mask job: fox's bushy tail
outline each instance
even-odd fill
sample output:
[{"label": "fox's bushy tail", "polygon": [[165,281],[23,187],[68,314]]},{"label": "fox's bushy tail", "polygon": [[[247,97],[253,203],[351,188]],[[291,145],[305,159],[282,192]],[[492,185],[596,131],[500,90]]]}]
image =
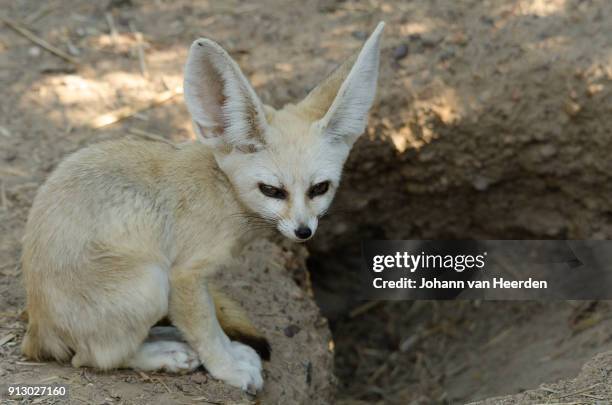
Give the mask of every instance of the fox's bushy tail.
[{"label": "fox's bushy tail", "polygon": [[243,308],[236,302],[221,292],[221,290],[212,286],[208,287],[214,301],[217,317],[222,328],[231,340],[235,340],[250,346],[259,354],[262,359],[269,360],[271,355],[271,348],[266,338],[262,336],[252,323]]}]

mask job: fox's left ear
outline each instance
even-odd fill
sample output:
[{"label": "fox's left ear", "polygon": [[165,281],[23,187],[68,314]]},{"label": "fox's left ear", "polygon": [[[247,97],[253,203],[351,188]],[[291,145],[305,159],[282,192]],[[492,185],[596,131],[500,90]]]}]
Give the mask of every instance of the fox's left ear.
[{"label": "fox's left ear", "polygon": [[306,115],[313,118],[324,135],[330,137],[335,141],[342,141],[350,145],[364,132],[367,121],[368,112],[373,103],[376,93],[380,53],[380,39],[384,26],[384,22],[380,22],[357,56],[350,58],[309,94],[298,106]]}]

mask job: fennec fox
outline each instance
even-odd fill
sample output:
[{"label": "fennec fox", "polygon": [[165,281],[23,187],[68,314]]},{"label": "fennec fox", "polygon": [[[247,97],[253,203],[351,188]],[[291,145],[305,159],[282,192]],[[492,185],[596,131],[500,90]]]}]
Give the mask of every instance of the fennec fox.
[{"label": "fennec fox", "polygon": [[[24,238],[22,264],[26,288],[29,323],[22,347],[24,354],[33,359],[49,358],[100,369],[125,368],[187,372],[203,364],[213,377],[245,390],[262,389],[261,358],[252,347],[231,339],[242,338],[267,355],[267,342],[253,327],[235,303],[216,292],[208,280],[214,272],[227,266],[248,240],[256,236],[263,220],[292,241],[305,241],[312,237],[338,186],[343,165],[355,140],[364,132],[368,113],[375,96],[379,61],[380,23],[355,59],[351,58],[300,102],[277,110],[262,104],[242,72],[224,49],[209,39],[199,39],[192,44],[185,69],[184,96],[199,141],[175,146],[162,142],[123,140],[102,142],[81,150],[64,160],[38,192],[29,216]],[[174,329],[151,328],[165,316],[174,324]]]}]

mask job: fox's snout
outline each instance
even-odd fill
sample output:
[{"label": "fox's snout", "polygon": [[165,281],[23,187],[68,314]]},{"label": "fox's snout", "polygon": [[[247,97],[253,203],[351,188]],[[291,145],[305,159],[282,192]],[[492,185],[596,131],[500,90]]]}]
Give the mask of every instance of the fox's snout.
[{"label": "fox's snout", "polygon": [[316,231],[318,223],[316,216],[315,218],[303,221],[296,221],[289,219],[282,219],[277,223],[277,228],[280,233],[287,238],[295,242],[304,242],[312,238]]},{"label": "fox's snout", "polygon": [[302,225],[295,229],[294,233],[297,238],[304,241],[310,238],[313,234],[312,230],[307,226]]}]

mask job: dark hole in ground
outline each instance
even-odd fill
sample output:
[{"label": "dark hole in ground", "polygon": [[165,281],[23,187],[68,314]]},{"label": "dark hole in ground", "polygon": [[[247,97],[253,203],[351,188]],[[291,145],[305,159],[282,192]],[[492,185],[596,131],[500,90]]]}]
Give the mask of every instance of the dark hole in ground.
[{"label": "dark hole in ground", "polygon": [[[323,251],[311,246],[308,262],[315,298],[323,313],[329,320],[335,343],[335,373],[340,383],[340,400],[383,401],[387,403],[462,403],[537,388],[540,384],[574,376],[586,360],[612,345],[603,320],[608,306],[587,307],[569,302],[539,302],[445,301],[389,301],[368,305],[359,299],[359,271],[361,251],[359,242],[339,240],[335,247]],[[363,227],[364,233],[370,239],[384,239],[386,233],[382,227]],[[574,319],[588,319],[578,322]]]}]

